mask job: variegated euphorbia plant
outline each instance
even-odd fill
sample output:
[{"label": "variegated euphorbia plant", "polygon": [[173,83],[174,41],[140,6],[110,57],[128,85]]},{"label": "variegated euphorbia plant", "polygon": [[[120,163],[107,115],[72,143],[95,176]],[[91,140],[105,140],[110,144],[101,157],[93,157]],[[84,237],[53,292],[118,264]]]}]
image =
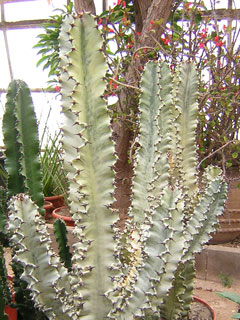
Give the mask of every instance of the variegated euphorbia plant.
[{"label": "variegated euphorbia plant", "polygon": [[200,189],[195,140],[197,121],[198,76],[193,63],[189,62],[181,64],[173,75],[166,63],[147,62],[141,81],[141,94],[139,106],[139,125],[138,148],[135,154],[134,175],[132,183],[132,200],[127,223],[123,232],[116,228],[118,217],[117,210],[112,210],[114,187],[114,147],[106,101],[102,98],[106,85],[104,78],[107,68],[102,49],[102,39],[93,17],[87,14],[80,16],[68,16],[64,21],[59,39],[60,51],[62,108],[64,116],[63,135],[64,161],[70,183],[69,196],[70,211],[75,222],[74,232],[79,241],[73,245],[72,267],[70,271],[62,264],[58,256],[52,251],[49,235],[37,207],[27,195],[21,194],[12,198],[9,208],[9,229],[13,234],[11,240],[16,252],[15,259],[23,265],[25,270],[23,277],[27,282],[35,303],[51,319],[79,319],[92,320],[115,319],[119,320],[142,319],[186,319],[192,299],[194,271],[194,256],[210,238],[209,234],[215,230],[217,218],[222,212],[226,195],[226,186],[222,179],[220,169],[213,167],[207,168],[202,178]]}]

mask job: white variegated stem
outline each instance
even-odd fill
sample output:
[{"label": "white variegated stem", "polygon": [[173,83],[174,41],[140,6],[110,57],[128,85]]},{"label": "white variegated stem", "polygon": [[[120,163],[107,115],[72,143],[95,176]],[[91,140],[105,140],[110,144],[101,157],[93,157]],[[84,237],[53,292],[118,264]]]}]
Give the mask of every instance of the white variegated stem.
[{"label": "white variegated stem", "polygon": [[198,88],[198,81],[197,72],[193,63],[184,63],[179,66],[174,78],[173,96],[174,98],[175,109],[178,114],[176,117],[176,130],[175,132],[177,140],[175,158],[176,156],[176,165],[178,168],[180,176],[178,178],[182,183],[185,193],[191,196],[196,192],[197,188],[197,170],[196,172],[197,165],[196,161],[197,157],[196,150],[196,140],[197,116],[198,106],[197,102]]},{"label": "white variegated stem", "polygon": [[[113,167],[114,163],[114,147],[111,137],[110,121],[108,116],[106,103],[102,98],[106,85],[104,77],[108,67],[101,52],[103,41],[92,16],[85,14],[80,18],[76,17],[67,17],[63,24],[63,32],[60,36],[62,43],[68,43],[69,50],[63,51],[62,66],[63,75],[61,79],[63,96],[63,111],[65,120],[63,129],[64,133],[63,146],[65,153],[65,166],[70,169],[69,177],[70,181],[69,196],[70,210],[76,225],[75,232],[80,241],[74,245],[74,250],[71,281],[74,289],[74,303],[82,309],[79,313],[83,319],[104,319],[111,308],[111,302],[104,294],[114,286],[112,280],[117,272],[115,266],[116,260],[114,256],[117,244],[113,241],[114,233],[113,226],[117,219],[110,207],[114,200],[112,196],[114,189],[113,185],[114,177]],[[73,86],[69,85],[68,80],[75,82]],[[67,29],[70,24],[71,28]]]},{"label": "white variegated stem", "polygon": [[12,198],[9,207],[9,219],[8,226],[9,230],[12,235],[10,240],[16,254],[13,259],[23,265],[24,271],[21,278],[27,282],[28,286],[32,293],[32,296],[37,306],[43,310],[50,319],[71,319],[71,307],[72,303],[69,279],[67,269],[61,263],[59,257],[55,255],[50,247],[51,243],[49,235],[42,217],[39,213],[37,207],[27,195],[21,194]]},{"label": "white variegated stem", "polygon": [[151,219],[148,223],[148,234],[140,263],[135,269],[134,278],[131,274],[132,283],[125,279],[128,285],[123,287],[112,313],[116,315],[116,319],[131,319],[135,317],[144,317],[146,311],[152,311],[156,312],[163,299],[171,287],[175,272],[181,259],[185,240],[183,230],[182,212],[183,206],[183,201],[179,190],[172,190],[165,187],[161,201],[161,203],[152,215]]},{"label": "white variegated stem", "polygon": [[188,221],[186,227],[186,236],[188,244],[183,258],[183,262],[193,258],[194,254],[198,253],[202,250],[202,246],[208,242],[211,238],[210,234],[216,230],[218,221],[218,216],[222,215],[227,194],[227,185],[223,180],[221,175],[221,171],[218,167],[209,166],[206,170],[204,180],[206,184],[200,194],[199,202],[194,209],[190,219]]},{"label": "white variegated stem", "polygon": [[134,174],[132,190],[133,195],[132,200],[132,210],[130,211],[130,215],[134,221],[139,225],[145,220],[145,214],[149,209],[150,205],[149,201],[152,194],[152,188],[151,184],[156,177],[157,177],[154,165],[158,157],[156,150],[156,145],[159,139],[157,117],[160,104],[159,93],[159,65],[153,62],[149,62],[146,67],[142,77],[141,88],[142,93],[140,99],[139,109],[140,113],[139,130],[138,142],[139,146],[136,156],[134,170]]}]

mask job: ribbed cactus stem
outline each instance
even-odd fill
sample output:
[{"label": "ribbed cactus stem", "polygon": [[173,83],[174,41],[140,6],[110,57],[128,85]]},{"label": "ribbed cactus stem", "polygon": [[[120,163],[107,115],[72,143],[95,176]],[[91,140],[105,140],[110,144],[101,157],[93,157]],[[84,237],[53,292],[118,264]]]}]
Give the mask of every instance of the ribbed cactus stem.
[{"label": "ribbed cactus stem", "polygon": [[106,85],[104,78],[107,68],[103,55],[100,51],[103,41],[92,17],[84,14],[80,19],[76,17],[68,17],[63,23],[62,33],[60,35],[60,43],[67,44],[67,50],[63,49],[60,53],[62,72],[63,113],[65,118],[63,146],[65,153],[65,168],[70,168],[69,181],[70,185],[69,192],[70,209],[76,224],[75,232],[81,241],[74,246],[75,252],[72,263],[72,267],[76,278],[73,282],[81,277],[84,285],[77,292],[76,297],[78,301],[78,292],[82,294],[84,309],[81,313],[82,317],[88,319],[90,313],[93,319],[103,319],[107,314],[111,306],[110,302],[105,296],[105,292],[112,288],[112,278],[115,274],[111,270],[115,263],[114,254],[116,245],[113,241],[114,234],[113,226],[118,218],[109,207],[113,202],[112,194],[114,190],[113,185],[114,173],[112,168],[114,164],[114,146],[111,140],[111,132],[106,103],[101,97],[104,93]]},{"label": "ribbed cactus stem", "polygon": [[20,193],[18,196],[12,198],[9,207],[10,212],[8,226],[9,231],[14,234],[11,239],[11,243],[15,253],[14,260],[20,263],[24,266],[24,272],[20,278],[28,283],[28,288],[32,291],[32,295],[36,305],[43,310],[50,319],[71,319],[68,309],[71,304],[70,293],[70,285],[67,270],[61,263],[50,247],[50,238],[38,209],[29,197]]},{"label": "ribbed cactus stem", "polygon": [[[182,63],[173,75],[167,63],[148,62],[142,75],[139,111],[139,134],[137,138],[138,147],[135,153],[134,176],[132,186],[132,203],[128,213],[130,218],[124,231],[120,232],[115,226],[118,217],[112,209],[114,188],[114,147],[111,137],[111,128],[106,103],[102,98],[106,85],[104,79],[107,68],[101,49],[103,42],[92,16],[85,14],[79,16],[67,16],[63,23],[59,39],[63,114],[63,133],[64,167],[68,173],[69,185],[69,208],[75,223],[74,233],[78,240],[73,246],[72,260],[68,255],[68,271],[50,248],[49,236],[36,207],[28,196],[21,194],[11,199],[9,221],[9,228],[12,233],[11,242],[16,251],[16,259],[26,268],[23,276],[32,292],[37,306],[43,310],[50,319],[97,320],[109,319],[114,320],[155,319],[172,320],[186,318],[192,298],[194,270],[194,256],[210,238],[209,234],[214,232],[218,216],[222,212],[226,195],[226,186],[218,168],[208,167],[199,187],[198,182],[196,160],[197,88],[198,84],[195,66],[191,63]],[[66,234],[60,225],[59,234],[65,240]],[[66,253],[66,242],[62,241],[62,254]]]},{"label": "ribbed cactus stem", "polygon": [[68,232],[64,221],[60,219],[57,219],[54,223],[54,234],[56,238],[58,245],[58,250],[61,261],[68,270],[69,272],[71,269],[71,261],[72,255],[70,251],[70,246],[69,248],[67,236]]},{"label": "ribbed cactus stem", "polygon": [[38,138],[37,123],[30,91],[25,82],[21,80],[13,80],[9,85],[7,93],[7,99],[3,121],[3,130],[4,142],[6,150],[5,152],[6,160],[5,164],[8,175],[8,191],[9,197],[22,192],[27,192],[39,207],[43,215],[44,213],[43,207],[44,201],[42,190],[42,177],[40,165],[39,154],[40,151]]},{"label": "ribbed cactus stem", "polygon": [[172,95],[173,95],[175,112],[176,117],[174,121],[175,130],[173,132],[173,141],[175,141],[175,148],[171,150],[171,153],[177,175],[176,180],[182,183],[184,192],[191,198],[197,191],[198,182],[197,177],[197,164],[196,141],[195,137],[197,126],[197,119],[198,105],[197,101],[198,89],[198,78],[196,69],[194,63],[186,63],[179,66],[174,78]]}]

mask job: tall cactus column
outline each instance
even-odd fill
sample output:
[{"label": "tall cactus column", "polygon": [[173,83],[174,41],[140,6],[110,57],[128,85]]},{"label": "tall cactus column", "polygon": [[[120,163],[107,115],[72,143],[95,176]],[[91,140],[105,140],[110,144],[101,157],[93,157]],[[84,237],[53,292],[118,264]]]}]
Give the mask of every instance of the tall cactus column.
[{"label": "tall cactus column", "polygon": [[77,302],[81,296],[84,309],[81,313],[83,317],[91,314],[94,319],[103,319],[107,314],[111,306],[110,300],[106,299],[105,294],[112,286],[113,268],[116,261],[114,257],[115,245],[113,239],[114,235],[113,226],[117,219],[117,215],[109,208],[113,202],[112,194],[114,190],[113,186],[114,176],[113,168],[114,162],[114,146],[111,140],[110,120],[107,114],[107,104],[102,98],[106,85],[104,78],[107,70],[107,66],[103,55],[100,51],[102,46],[102,39],[91,16],[84,15],[80,18],[68,17],[64,22],[60,38],[60,44],[63,48],[60,53],[61,63],[63,73],[61,78],[63,103],[63,111],[67,125],[63,127],[64,138],[63,145],[65,152],[65,169],[70,169],[69,178],[69,195],[70,209],[76,224],[76,233],[81,241],[74,246],[75,252],[73,259],[73,269],[72,284],[78,283],[79,277],[85,285],[76,291],[75,298]]},{"label": "tall cactus column", "polygon": [[5,155],[6,159],[5,164],[8,175],[8,195],[10,197],[19,193],[24,192],[28,193],[32,199],[39,207],[43,215],[44,213],[43,209],[44,199],[42,189],[42,177],[39,158],[39,151],[38,128],[32,100],[29,88],[25,82],[21,80],[13,80],[9,85],[7,93],[7,102],[5,106],[5,111],[3,119],[3,132],[5,148]]}]

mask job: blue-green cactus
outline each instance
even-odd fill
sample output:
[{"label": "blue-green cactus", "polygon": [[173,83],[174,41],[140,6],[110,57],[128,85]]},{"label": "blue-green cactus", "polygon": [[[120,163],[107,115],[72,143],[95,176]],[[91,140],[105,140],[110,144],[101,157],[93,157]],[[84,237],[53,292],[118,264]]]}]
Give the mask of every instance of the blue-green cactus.
[{"label": "blue-green cactus", "polygon": [[12,197],[9,208],[9,230],[13,233],[11,244],[16,252],[14,259],[23,265],[25,269],[23,277],[27,282],[35,303],[51,319],[76,319],[94,320],[113,319],[120,320],[143,319],[184,319],[188,312],[192,297],[192,286],[194,274],[194,256],[210,238],[209,234],[215,230],[218,215],[222,213],[226,196],[226,185],[223,180],[219,168],[208,167],[199,186],[199,173],[197,169],[195,137],[197,122],[197,98],[198,80],[195,66],[191,63],[183,63],[173,75],[166,63],[148,62],[142,77],[139,110],[139,125],[138,148],[135,154],[134,174],[132,186],[132,203],[129,209],[129,218],[124,232],[120,232],[115,225],[118,219],[117,211],[112,209],[114,189],[114,147],[106,102],[102,98],[106,85],[104,79],[107,68],[101,49],[103,41],[92,16],[84,13],[81,17],[70,15],[64,20],[59,40],[60,44],[61,89],[64,120],[63,131],[64,167],[68,171],[69,187],[68,203],[75,225],[74,233],[78,240],[73,247],[72,265],[70,272],[50,248],[49,235],[39,214],[38,209],[29,196],[22,194]]}]

